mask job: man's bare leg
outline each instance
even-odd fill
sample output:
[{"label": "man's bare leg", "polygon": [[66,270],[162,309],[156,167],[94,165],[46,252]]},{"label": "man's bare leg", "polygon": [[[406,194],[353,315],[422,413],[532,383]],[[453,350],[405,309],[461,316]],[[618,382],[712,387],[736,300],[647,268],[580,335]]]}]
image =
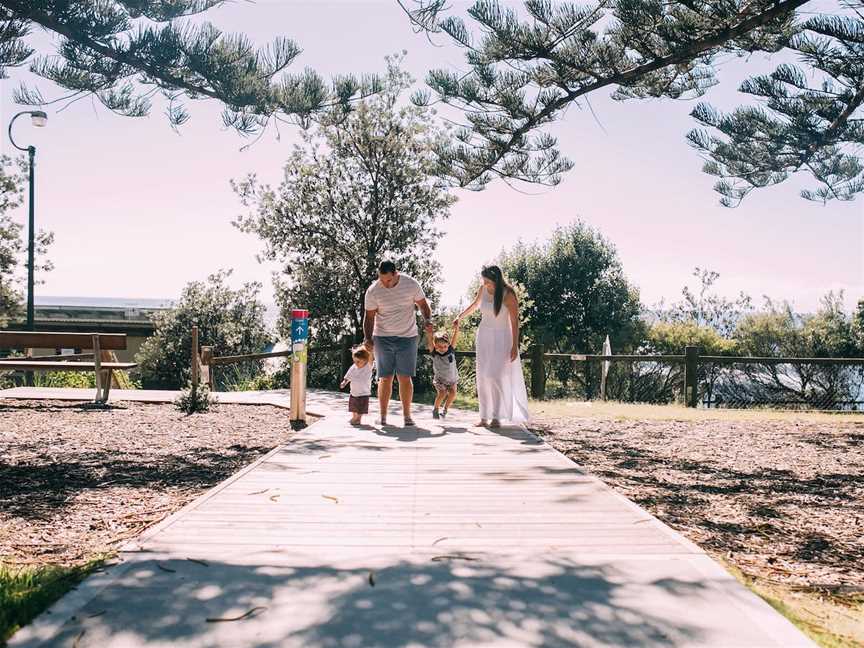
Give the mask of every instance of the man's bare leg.
[{"label": "man's bare leg", "polygon": [[403,413],[406,423],[411,421],[411,407],[413,396],[413,379],[409,376],[398,376],[400,398],[403,409]]},{"label": "man's bare leg", "polygon": [[378,394],[380,413],[380,418],[383,425],[386,421],[389,403],[391,396],[394,377],[390,376],[385,378],[379,378],[378,385]]}]

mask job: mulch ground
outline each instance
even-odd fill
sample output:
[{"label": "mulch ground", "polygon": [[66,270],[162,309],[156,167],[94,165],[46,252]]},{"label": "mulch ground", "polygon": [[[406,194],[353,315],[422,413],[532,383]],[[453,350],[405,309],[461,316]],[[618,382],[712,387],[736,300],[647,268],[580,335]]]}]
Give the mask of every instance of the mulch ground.
[{"label": "mulch ground", "polygon": [[822,589],[836,593],[864,591],[864,423],[794,421],[796,420],[724,421],[625,420],[569,417],[565,419],[545,418],[535,421],[536,430],[560,451],[708,551],[752,575],[784,586]]},{"label": "mulch ground", "polygon": [[16,564],[74,564],[114,549],[289,438],[291,434],[287,410],[266,406],[220,405],[209,412],[187,416],[172,406],[130,403],[97,410],[86,405],[40,401],[0,400],[0,561]]}]

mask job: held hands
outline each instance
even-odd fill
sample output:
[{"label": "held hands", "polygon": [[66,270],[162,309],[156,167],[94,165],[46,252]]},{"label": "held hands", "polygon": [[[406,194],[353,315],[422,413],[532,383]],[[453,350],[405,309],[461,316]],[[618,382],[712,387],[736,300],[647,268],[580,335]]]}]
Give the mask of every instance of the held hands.
[{"label": "held hands", "polygon": [[350,382],[346,381],[343,380],[340,385],[340,389],[344,389],[349,383]]}]

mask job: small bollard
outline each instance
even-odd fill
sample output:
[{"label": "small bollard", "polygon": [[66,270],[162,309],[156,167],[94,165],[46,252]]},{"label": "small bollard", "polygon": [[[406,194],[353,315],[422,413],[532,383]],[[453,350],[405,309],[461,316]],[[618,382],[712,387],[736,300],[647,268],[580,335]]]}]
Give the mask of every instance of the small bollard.
[{"label": "small bollard", "polygon": [[308,351],[308,311],[303,309],[293,309],[292,313],[291,326],[291,344],[292,354],[290,394],[290,420],[292,428],[301,429],[306,426],[306,386]]}]

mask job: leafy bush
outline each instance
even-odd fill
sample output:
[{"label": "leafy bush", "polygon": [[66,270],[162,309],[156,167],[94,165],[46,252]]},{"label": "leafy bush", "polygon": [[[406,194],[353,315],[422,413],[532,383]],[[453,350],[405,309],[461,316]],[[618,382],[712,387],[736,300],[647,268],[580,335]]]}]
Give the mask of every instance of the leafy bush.
[{"label": "leafy bush", "polygon": [[55,371],[57,372],[34,373],[34,386],[39,387],[62,388],[95,388],[95,373],[89,372]]},{"label": "leafy bush", "polygon": [[[154,320],[156,331],[142,346],[136,357],[144,388],[177,389],[191,380],[191,330],[193,325],[199,326],[199,344],[213,346],[217,355],[238,355],[259,352],[272,341],[264,321],[265,306],[257,297],[262,285],[255,283],[245,284],[239,291],[228,288],[227,280],[231,273],[224,270],[210,276],[203,282],[193,282],[187,285],[177,306],[169,311],[157,315]],[[258,376],[262,371],[261,362],[250,362],[237,365],[237,371],[242,371],[244,378]],[[216,388],[223,388],[236,374],[218,371]]]},{"label": "leafy bush", "polygon": [[641,339],[640,306],[638,291],[627,279],[616,250],[599,232],[577,220],[571,225],[557,228],[549,241],[542,244],[527,245],[520,243],[500,256],[499,263],[507,279],[514,284],[520,284],[525,290],[517,289],[522,313],[524,334],[534,342],[543,344],[548,351],[576,351],[585,353],[598,352],[602,347],[606,334],[610,336],[613,347],[621,350],[630,349]]},{"label": "leafy bush", "polygon": [[[847,357],[858,356],[863,352],[856,344],[857,311],[851,318],[843,310],[843,294],[829,292],[823,299],[819,310],[814,314],[801,314],[794,311],[790,304],[766,301],[764,311],[747,315],[739,323],[735,332],[735,340],[743,355],[797,357]],[[811,407],[838,408],[857,401],[864,386],[864,366],[815,365],[803,363],[773,365],[740,365],[729,371],[719,389],[725,402],[788,402]]]},{"label": "leafy bush", "polygon": [[204,383],[196,385],[190,382],[182,393],[175,399],[174,403],[176,407],[187,414],[199,413],[208,411],[215,402],[210,393],[208,386]]}]

